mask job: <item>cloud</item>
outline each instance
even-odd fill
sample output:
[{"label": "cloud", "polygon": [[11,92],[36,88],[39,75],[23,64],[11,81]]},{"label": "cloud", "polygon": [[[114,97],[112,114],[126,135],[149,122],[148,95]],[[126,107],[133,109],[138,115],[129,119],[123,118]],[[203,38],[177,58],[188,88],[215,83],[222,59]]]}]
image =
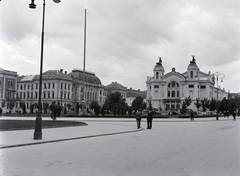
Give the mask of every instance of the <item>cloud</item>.
[{"label": "cloud", "polygon": [[[70,72],[74,67],[83,68],[84,28],[84,9],[87,8],[87,27],[86,70],[94,71],[101,80],[104,85],[110,84],[111,82],[116,81],[125,86],[134,88],[146,89],[145,81],[147,76],[152,76],[155,64],[158,60],[158,57],[162,57],[165,73],[170,72],[172,67],[175,67],[177,72],[185,72],[189,63],[192,54],[196,55],[197,63],[201,71],[208,72],[222,71],[226,76],[226,89],[231,89],[239,93],[240,87],[236,85],[232,78],[240,78],[240,72],[236,69],[233,76],[232,69],[239,61],[239,21],[240,23],[239,2],[236,0],[222,0],[218,1],[210,0],[195,1],[191,0],[130,0],[126,1],[118,0],[86,0],[84,1],[63,1],[57,5],[50,1],[46,3],[45,26],[44,57],[44,70],[51,69],[58,69],[62,68]],[[36,2],[38,7],[34,10],[28,8],[28,3],[16,2],[12,0],[1,1],[0,12],[0,28],[1,46],[0,51],[1,56],[0,60],[1,66],[18,71],[21,74],[34,74],[39,71],[40,48],[41,41],[42,7],[41,2]],[[11,2],[16,5],[10,7]]]}]

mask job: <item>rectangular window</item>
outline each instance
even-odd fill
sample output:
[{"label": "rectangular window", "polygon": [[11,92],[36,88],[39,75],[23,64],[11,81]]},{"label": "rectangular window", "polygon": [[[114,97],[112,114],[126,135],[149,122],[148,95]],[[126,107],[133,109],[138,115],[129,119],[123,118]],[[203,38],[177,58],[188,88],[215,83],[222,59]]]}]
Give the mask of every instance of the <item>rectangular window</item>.
[{"label": "rectangular window", "polygon": [[158,98],[158,91],[155,91],[154,98]]},{"label": "rectangular window", "polygon": [[201,85],[200,88],[202,89],[206,89],[206,85]]},{"label": "rectangular window", "polygon": [[154,88],[159,88],[159,85],[154,85]]},{"label": "rectangular window", "polygon": [[55,84],[53,82],[52,88],[54,89],[55,88]]},{"label": "rectangular window", "polygon": [[36,89],[38,89],[38,83],[36,83]]},{"label": "rectangular window", "polygon": [[48,89],[50,89],[50,83],[48,83]]},{"label": "rectangular window", "polygon": [[194,88],[194,85],[189,85],[189,88]]}]

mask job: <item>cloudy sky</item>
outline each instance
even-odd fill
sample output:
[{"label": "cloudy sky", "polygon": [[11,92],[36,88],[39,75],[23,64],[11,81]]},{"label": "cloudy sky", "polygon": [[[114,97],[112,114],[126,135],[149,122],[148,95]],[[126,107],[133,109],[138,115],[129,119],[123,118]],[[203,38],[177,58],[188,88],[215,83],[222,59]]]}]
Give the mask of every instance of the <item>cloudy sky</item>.
[{"label": "cloudy sky", "polygon": [[[159,57],[162,57],[163,65],[167,74],[174,66],[179,73],[185,72],[191,59],[191,55],[195,55],[197,64],[201,71],[214,73],[219,72],[224,73],[225,77],[223,83],[220,82],[220,86],[231,92],[240,92],[240,44],[239,40],[240,26],[240,0],[234,0],[84,0],[64,0],[57,4],[50,0],[46,0],[45,27],[44,60],[43,71],[61,69],[69,73],[74,68],[83,69],[84,35],[84,9],[87,9],[87,36],[86,59],[86,70],[93,72],[101,79],[103,85],[107,85],[115,81],[129,88],[146,90],[146,76],[153,76],[153,69]],[[35,0],[37,8],[33,10],[29,8],[30,0],[21,1],[11,0],[1,0],[0,5],[0,67],[9,70],[17,71],[19,75],[30,75],[39,74],[42,19],[42,0]]]}]

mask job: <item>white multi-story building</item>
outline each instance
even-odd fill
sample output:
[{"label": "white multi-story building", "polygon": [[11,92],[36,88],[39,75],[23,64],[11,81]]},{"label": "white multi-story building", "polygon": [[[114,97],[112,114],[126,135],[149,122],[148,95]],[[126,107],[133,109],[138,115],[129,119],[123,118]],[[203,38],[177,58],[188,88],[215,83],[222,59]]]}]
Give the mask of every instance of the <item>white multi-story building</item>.
[{"label": "white multi-story building", "polygon": [[[93,72],[85,71],[85,75],[84,72],[82,70],[78,69],[73,69],[71,73],[68,75],[72,77],[73,94],[72,96],[73,104],[79,103],[83,103],[82,100],[88,106],[93,100],[98,102],[99,104],[100,105],[104,105],[103,104],[105,100],[104,90],[104,86],[102,85],[101,81]],[[83,82],[84,78],[85,76],[85,82]],[[83,90],[85,95],[83,96]],[[84,86],[84,91],[83,89]]]},{"label": "white multi-story building", "polygon": [[[64,106],[72,103],[72,77],[67,74],[66,70],[64,74],[62,69],[59,70],[49,70],[43,73],[42,76],[42,94],[41,103],[46,103],[50,104],[54,102],[61,104]],[[17,88],[17,98],[23,102],[25,103],[27,109],[29,109],[30,105],[33,104],[38,104],[39,94],[39,75],[30,75],[26,76],[20,76],[18,77]],[[20,101],[18,101],[16,105],[17,108],[20,108]]]},{"label": "white multi-story building", "polygon": [[2,68],[0,68],[0,107],[5,106],[2,108],[7,109],[9,109],[12,103],[14,103],[16,100],[16,94],[17,76],[17,72],[13,71],[6,70]]},{"label": "white multi-story building", "polygon": [[226,91],[219,88],[214,87],[215,83],[215,78],[214,74],[201,72],[198,67],[194,55],[188,66],[186,72],[182,73],[176,72],[176,68],[172,68],[172,71],[166,74],[163,66],[161,58],[159,58],[159,62],[157,62],[154,68],[153,73],[153,77],[147,77],[146,86],[147,84],[147,108],[151,102],[153,108],[165,110],[180,110],[183,102],[186,97],[191,97],[192,102],[189,108],[194,109],[196,108],[194,104],[197,98],[202,99],[206,98],[211,100],[212,98],[220,100],[228,95]]}]

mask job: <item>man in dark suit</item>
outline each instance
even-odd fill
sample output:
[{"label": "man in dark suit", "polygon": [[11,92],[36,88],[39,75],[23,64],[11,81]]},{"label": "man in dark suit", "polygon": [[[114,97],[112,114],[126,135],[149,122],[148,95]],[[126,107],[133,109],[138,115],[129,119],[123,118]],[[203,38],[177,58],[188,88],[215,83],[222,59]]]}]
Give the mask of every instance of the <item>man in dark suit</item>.
[{"label": "man in dark suit", "polygon": [[147,121],[147,129],[151,129],[152,127],[153,113],[152,108],[150,108],[148,112]]}]

